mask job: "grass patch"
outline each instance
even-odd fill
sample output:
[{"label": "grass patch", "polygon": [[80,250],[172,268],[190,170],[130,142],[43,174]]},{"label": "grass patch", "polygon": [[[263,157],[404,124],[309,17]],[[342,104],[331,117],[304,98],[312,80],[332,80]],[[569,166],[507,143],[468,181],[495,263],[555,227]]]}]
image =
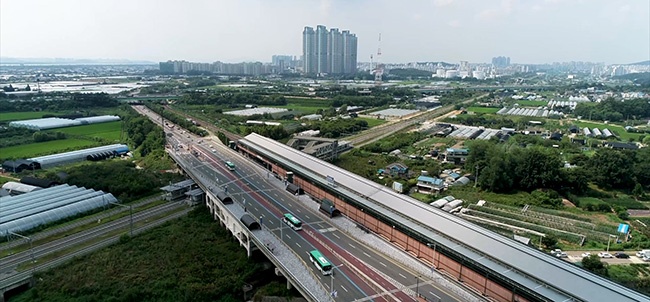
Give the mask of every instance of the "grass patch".
[{"label": "grass patch", "polygon": [[287,106],[278,106],[276,107],[289,109],[297,113],[299,112],[305,114],[312,114],[316,113],[318,109],[326,109],[332,106],[332,101],[325,99],[320,99],[298,98],[287,98]]},{"label": "grass patch", "polygon": [[636,209],[647,210],[648,208],[642,203],[629,196],[619,196],[621,197],[613,198],[605,198],[602,200],[612,205],[617,205],[622,206],[628,209]]},{"label": "grass patch", "polygon": [[19,182],[21,180],[17,179],[3,176],[0,176],[0,185],[4,184],[11,181]]},{"label": "grass patch", "polygon": [[30,111],[28,112],[6,112],[0,113],[0,122],[13,121],[21,120],[36,119],[41,118],[45,115],[50,114],[55,114],[54,112],[42,111]]},{"label": "grass patch", "polygon": [[19,158],[28,158],[73,150],[101,145],[101,143],[95,141],[84,139],[78,139],[70,138],[72,139],[57,140],[53,141],[43,142],[0,148],[0,159]]},{"label": "grass patch", "polygon": [[362,117],[358,117],[355,119],[363,120],[367,122],[369,127],[371,128],[385,123],[388,121],[382,119],[370,118]]},{"label": "grass patch", "polygon": [[627,132],[623,126],[612,124],[597,123],[593,122],[578,121],[574,123],[582,129],[587,126],[590,130],[597,127],[601,131],[606,128],[613,132],[613,134],[618,135],[622,141],[629,141],[630,137],[636,141],[638,141],[639,136],[643,134],[639,133],[635,133]]},{"label": "grass patch", "polygon": [[111,141],[119,141],[120,139],[121,130],[122,122],[120,121],[113,122],[94,124],[78,126],[63,128],[48,130],[48,132],[60,132],[75,136],[82,136],[93,139],[95,138],[99,138]]},{"label": "grass patch", "polygon": [[483,113],[495,113],[501,109],[502,108],[484,107],[470,107],[466,109],[468,112]]}]

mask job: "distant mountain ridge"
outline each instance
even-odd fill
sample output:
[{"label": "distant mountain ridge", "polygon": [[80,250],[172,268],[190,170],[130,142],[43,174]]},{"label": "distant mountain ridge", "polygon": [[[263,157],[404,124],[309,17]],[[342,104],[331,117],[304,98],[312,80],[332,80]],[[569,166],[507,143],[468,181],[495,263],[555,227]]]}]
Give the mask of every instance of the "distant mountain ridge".
[{"label": "distant mountain ridge", "polygon": [[650,60],[646,60],[648,61],[643,61],[635,63],[625,64],[628,65],[650,65]]},{"label": "distant mountain ridge", "polygon": [[125,64],[129,65],[152,64],[158,64],[152,61],[138,60],[116,59],[85,59],[63,58],[24,58],[4,57],[0,57],[0,64],[37,64],[60,65],[73,65],[96,64],[94,65],[103,64]]}]

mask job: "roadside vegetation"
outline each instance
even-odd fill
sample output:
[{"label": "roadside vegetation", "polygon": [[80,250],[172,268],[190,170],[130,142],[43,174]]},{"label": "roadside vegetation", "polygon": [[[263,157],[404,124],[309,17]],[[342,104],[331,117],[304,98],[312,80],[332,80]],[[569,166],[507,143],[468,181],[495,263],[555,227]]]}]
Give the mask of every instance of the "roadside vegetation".
[{"label": "roadside vegetation", "polygon": [[[29,301],[222,301],[243,301],[242,285],[253,284],[256,290],[277,279],[273,275],[273,270],[266,270],[260,259],[246,257],[246,253],[237,242],[232,240],[227,230],[215,223],[205,208],[199,207],[185,216],[132,238],[126,236],[118,243],[107,248],[79,258],[54,269],[36,275],[36,286],[11,300],[12,302]],[[260,292],[284,295],[295,295],[295,293],[280,289],[285,285],[276,282]],[[252,297],[252,292],[247,296]]]}]

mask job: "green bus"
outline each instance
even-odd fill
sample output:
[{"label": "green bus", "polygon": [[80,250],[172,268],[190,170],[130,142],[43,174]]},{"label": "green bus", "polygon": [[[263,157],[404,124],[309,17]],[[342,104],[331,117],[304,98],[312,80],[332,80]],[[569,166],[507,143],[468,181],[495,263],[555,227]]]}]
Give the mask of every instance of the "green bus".
[{"label": "green bus", "polygon": [[296,231],[301,230],[302,230],[302,222],[290,213],[285,213],[282,218],[283,222]]},{"label": "green bus", "polygon": [[314,250],[309,252],[310,260],[323,275],[331,275],[332,273],[332,266],[330,262],[317,250]]},{"label": "green bus", "polygon": [[230,161],[226,161],[225,164],[230,171],[234,171],[235,170],[235,166],[234,163],[233,163]]}]

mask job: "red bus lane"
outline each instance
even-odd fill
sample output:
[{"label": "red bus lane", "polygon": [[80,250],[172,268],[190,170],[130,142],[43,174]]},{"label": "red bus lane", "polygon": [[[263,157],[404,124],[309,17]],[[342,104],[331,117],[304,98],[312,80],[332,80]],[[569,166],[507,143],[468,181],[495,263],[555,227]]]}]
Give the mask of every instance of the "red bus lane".
[{"label": "red bus lane", "polygon": [[[377,275],[373,270],[369,268],[356,257],[348,252],[348,251],[333,243],[326,237],[312,227],[308,225],[303,227],[306,232],[298,232],[304,239],[315,247],[329,259],[337,259],[347,264],[339,268],[347,275],[353,277],[357,277],[352,281],[366,293],[387,294],[380,297],[386,300],[388,296],[392,298],[396,301],[408,301],[413,300],[413,298],[397,288],[395,285],[381,276]],[[225,169],[218,158],[210,153],[197,150],[202,155],[208,158],[214,163],[214,167],[225,175],[242,189],[249,192],[249,196],[254,198],[268,210],[273,213],[276,217],[280,217],[284,213],[279,209],[273,205],[263,196],[231,172]]]}]

